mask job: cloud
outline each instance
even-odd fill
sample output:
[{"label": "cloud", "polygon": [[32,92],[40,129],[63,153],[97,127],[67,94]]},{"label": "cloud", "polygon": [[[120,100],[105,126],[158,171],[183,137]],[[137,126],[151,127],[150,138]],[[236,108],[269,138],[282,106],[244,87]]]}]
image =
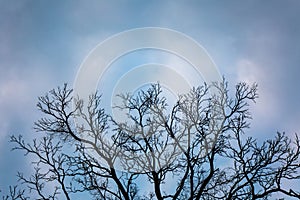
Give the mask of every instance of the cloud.
[{"label": "cloud", "polygon": [[[254,129],[250,132],[258,131],[256,130],[261,131],[267,127],[274,129],[274,121],[277,121],[277,114],[279,111],[279,105],[280,103],[276,93],[272,90],[273,86],[267,83],[272,81],[273,78],[271,74],[267,75],[268,74],[265,68],[254,61],[245,58],[238,61],[236,65],[237,81],[235,82],[246,82],[249,86],[256,82],[258,85],[258,90],[259,98],[257,99],[255,104],[251,103],[250,109],[253,117],[252,124]],[[258,132],[254,134],[259,134]]]},{"label": "cloud", "polygon": [[[0,111],[0,143],[4,141],[7,134],[13,131],[26,134],[31,131],[32,122],[37,115],[35,107],[36,97],[64,82],[72,81],[80,64],[89,51],[100,42],[113,34],[132,28],[148,26],[161,26],[178,30],[189,35],[205,46],[221,69],[221,74],[229,75],[230,81],[245,81],[249,83],[256,81],[259,85],[259,98],[253,108],[253,125],[258,126],[265,130],[283,129],[293,132],[299,131],[298,122],[300,118],[299,104],[300,96],[298,86],[300,82],[299,75],[299,22],[298,15],[299,1],[273,1],[271,7],[269,2],[251,1],[240,3],[233,1],[220,2],[219,4],[194,1],[188,3],[176,1],[152,2],[116,2],[92,1],[80,1],[69,3],[65,1],[58,6],[52,2],[12,1],[0,1]],[[185,65],[172,56],[156,59],[156,61],[167,66],[175,66],[179,73],[191,80],[193,72],[186,70]],[[156,75],[158,79],[168,76],[167,72]],[[134,66],[142,64],[137,61],[128,62]],[[151,52],[148,62],[154,62]]]},{"label": "cloud", "polygon": [[30,111],[29,107],[31,99],[29,92],[28,84],[22,80],[15,79],[5,80],[0,83],[0,111],[1,109],[0,118],[0,128],[1,126],[0,135],[0,145],[4,140],[7,134],[13,134],[9,131],[17,131],[17,127],[21,127],[21,124],[15,124],[15,123],[28,120],[28,115]]}]

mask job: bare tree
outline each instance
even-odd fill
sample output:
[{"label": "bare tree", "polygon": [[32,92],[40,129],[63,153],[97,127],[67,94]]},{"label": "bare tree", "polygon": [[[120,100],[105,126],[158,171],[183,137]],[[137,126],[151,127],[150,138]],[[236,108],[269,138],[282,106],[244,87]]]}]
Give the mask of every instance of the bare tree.
[{"label": "bare tree", "polygon": [[[69,199],[76,198],[79,193],[97,199],[192,199],[269,199],[273,193],[277,193],[300,199],[300,192],[286,186],[283,182],[296,180],[300,180],[299,165],[300,140],[296,134],[294,140],[289,139],[284,133],[278,133],[274,139],[267,140],[260,145],[255,139],[246,136],[245,132],[249,127],[251,116],[248,103],[257,99],[257,85],[250,86],[244,83],[237,84],[233,95],[230,98],[227,83],[225,81],[209,86],[205,85],[191,90],[188,94],[180,95],[175,105],[168,105],[159,84],[152,85],[148,90],[144,90],[135,95],[123,94],[119,96],[124,104],[115,107],[128,114],[126,118],[118,121],[106,114],[101,105],[101,96],[96,93],[90,96],[89,102],[84,102],[79,99],[73,98],[72,90],[65,85],[61,88],[52,90],[46,95],[40,98],[37,107],[46,116],[35,123],[35,129],[44,134],[42,138],[34,140],[32,144],[27,144],[22,137],[11,136],[11,142],[15,143],[15,148],[34,156],[33,164],[35,173],[30,177],[18,172],[18,177],[21,185],[17,187],[10,187],[10,194],[2,197],[5,199]],[[152,189],[142,187],[146,182]]]}]

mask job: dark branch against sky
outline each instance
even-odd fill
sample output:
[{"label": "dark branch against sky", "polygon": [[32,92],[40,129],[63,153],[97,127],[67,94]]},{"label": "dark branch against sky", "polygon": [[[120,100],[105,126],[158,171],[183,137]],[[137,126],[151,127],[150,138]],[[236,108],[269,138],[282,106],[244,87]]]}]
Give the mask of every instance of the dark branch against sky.
[{"label": "dark branch against sky", "polygon": [[299,1],[294,0],[280,1],[230,1],[222,2],[212,1],[208,2],[196,1],[185,2],[177,1],[171,1],[143,3],[136,1],[113,1],[109,3],[102,1],[74,1],[53,2],[25,0],[27,1],[0,1],[0,122],[0,181],[0,185],[14,182],[11,178],[15,175],[15,171],[21,168],[30,168],[24,157],[10,151],[11,146],[7,142],[11,133],[22,133],[28,138],[34,138],[32,127],[33,122],[40,117],[35,107],[37,101],[36,97],[65,82],[73,83],[80,64],[90,51],[100,42],[112,35],[128,29],[149,26],[155,26],[169,28],[185,33],[204,46],[219,68],[221,73],[233,84],[239,81],[258,82],[260,97],[252,111],[254,116],[251,134],[262,138],[273,138],[275,131],[286,131],[289,136],[299,131],[300,112],[299,107],[300,98],[299,85],[300,41],[298,37],[300,33],[300,21],[298,15]]}]

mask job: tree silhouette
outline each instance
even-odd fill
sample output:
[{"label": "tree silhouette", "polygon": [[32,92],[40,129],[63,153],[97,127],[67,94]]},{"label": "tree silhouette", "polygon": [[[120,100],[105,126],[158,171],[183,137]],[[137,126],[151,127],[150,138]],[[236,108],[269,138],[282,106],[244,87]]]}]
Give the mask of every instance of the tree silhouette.
[{"label": "tree silhouette", "polygon": [[259,145],[255,139],[246,136],[245,132],[249,127],[251,116],[248,103],[257,99],[257,85],[250,86],[244,83],[237,84],[234,93],[230,95],[226,81],[224,81],[210,86],[205,85],[191,90],[188,94],[180,95],[175,105],[168,105],[159,84],[154,84],[146,90],[141,90],[135,95],[121,94],[122,105],[116,105],[115,109],[120,109],[120,113],[125,113],[124,117],[118,120],[106,114],[101,105],[101,95],[97,94],[91,95],[88,103],[73,97],[72,89],[68,88],[66,84],[61,88],[50,91],[47,95],[39,97],[37,107],[45,116],[35,123],[35,130],[43,133],[43,137],[35,139],[32,143],[25,142],[22,136],[11,136],[11,142],[15,145],[14,149],[23,150],[25,155],[33,155],[34,173],[30,176],[18,173],[20,185],[15,187],[11,186],[8,195],[3,196],[3,199],[76,199],[76,195],[81,193],[87,197],[97,199],[196,199],[268,199],[272,194],[277,193],[300,199],[300,192],[288,187],[283,182],[300,179],[300,166],[299,161],[300,143],[297,134],[294,140],[289,139],[284,133],[277,133],[275,138],[266,141]]}]

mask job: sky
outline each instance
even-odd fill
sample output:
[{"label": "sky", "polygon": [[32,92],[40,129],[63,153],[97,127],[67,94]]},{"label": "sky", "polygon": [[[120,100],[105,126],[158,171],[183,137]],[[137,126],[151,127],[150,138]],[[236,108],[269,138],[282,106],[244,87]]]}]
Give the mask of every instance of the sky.
[{"label": "sky", "polygon": [[[204,47],[219,69],[220,74],[226,78],[232,88],[237,82],[242,81],[249,83],[257,82],[259,86],[259,98],[255,104],[251,106],[253,120],[248,135],[265,139],[274,137],[277,131],[284,132],[291,136],[295,133],[300,131],[300,110],[299,106],[300,98],[300,65],[300,36],[299,0],[271,0],[267,1],[251,0],[241,1],[237,0],[219,1],[215,0],[183,1],[129,1],[123,0],[117,1],[75,0],[53,1],[13,0],[8,1],[0,0],[0,189],[15,182],[15,175],[18,170],[29,170],[22,152],[10,152],[12,145],[8,143],[9,136],[13,134],[22,134],[27,138],[33,138],[37,135],[32,128],[34,122],[41,116],[36,107],[37,97],[58,86],[67,83],[72,86],[81,64],[90,52],[101,42],[113,35],[130,29],[148,27],[158,27],[171,29],[187,35]],[[121,62],[131,66],[139,66],[153,55],[152,62],[164,62],[158,56],[153,56],[156,52],[146,51],[144,59],[134,60],[134,54],[130,55]],[[117,80],[120,75],[116,72],[119,65],[115,64],[115,68],[106,79]],[[172,63],[178,59],[168,55]],[[113,86],[105,82],[108,88]]]}]

